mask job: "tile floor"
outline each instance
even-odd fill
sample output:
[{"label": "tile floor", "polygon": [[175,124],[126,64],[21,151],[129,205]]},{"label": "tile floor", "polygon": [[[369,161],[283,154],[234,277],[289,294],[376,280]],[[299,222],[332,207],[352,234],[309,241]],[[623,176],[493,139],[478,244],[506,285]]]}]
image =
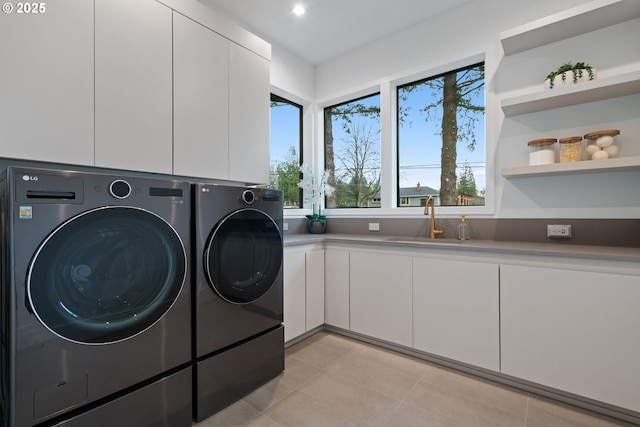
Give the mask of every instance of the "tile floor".
[{"label": "tile floor", "polygon": [[278,377],[234,404],[196,425],[200,427],[250,426],[261,427],[408,426],[523,426],[527,427],[558,426],[625,426],[630,425],[538,397],[534,395],[446,369],[430,363],[327,332],[320,332],[286,350],[285,371]]}]

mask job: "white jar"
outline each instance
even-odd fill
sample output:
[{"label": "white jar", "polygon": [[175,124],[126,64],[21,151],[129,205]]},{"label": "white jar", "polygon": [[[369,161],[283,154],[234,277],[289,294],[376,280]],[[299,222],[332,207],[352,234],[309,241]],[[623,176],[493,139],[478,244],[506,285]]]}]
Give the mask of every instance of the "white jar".
[{"label": "white jar", "polygon": [[529,149],[529,166],[552,164],[556,162],[556,145],[557,139],[553,138],[546,138],[529,141],[528,143]]},{"label": "white jar", "polygon": [[584,156],[586,160],[601,160],[611,158],[619,157],[620,149],[620,144],[617,137],[621,132],[618,130],[601,130],[584,135],[584,139],[587,141],[584,150],[585,154]]}]

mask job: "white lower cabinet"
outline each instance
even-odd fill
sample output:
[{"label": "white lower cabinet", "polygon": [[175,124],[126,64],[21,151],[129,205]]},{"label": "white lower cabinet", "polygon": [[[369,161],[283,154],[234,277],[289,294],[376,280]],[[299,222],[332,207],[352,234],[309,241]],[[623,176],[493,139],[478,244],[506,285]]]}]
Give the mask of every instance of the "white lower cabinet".
[{"label": "white lower cabinet", "polygon": [[413,261],[413,344],[416,349],[455,360],[499,372],[499,264],[415,257]]},{"label": "white lower cabinet", "polygon": [[325,273],[324,267],[325,261],[325,253],[324,249],[312,249],[305,252],[305,283],[306,295],[305,299],[306,315],[306,332],[324,324],[325,322]]},{"label": "white lower cabinet", "polygon": [[501,371],[506,374],[635,411],[640,411],[640,340],[638,332],[640,328],[640,276],[587,271],[577,265],[575,270],[512,265],[501,265],[500,277],[501,337]]},{"label": "white lower cabinet", "polygon": [[283,272],[283,279],[284,285],[283,296],[283,300],[285,336],[284,340],[286,342],[304,333],[306,329],[306,313],[305,304],[306,300],[305,287],[305,250],[303,245],[284,249]]},{"label": "white lower cabinet", "polygon": [[410,256],[396,254],[389,252],[369,252],[351,251],[350,256],[350,329],[355,332],[406,346],[412,346],[412,260]]},{"label": "white lower cabinet", "polygon": [[284,310],[285,342],[297,337],[315,328],[324,324],[324,250],[310,245],[285,248],[283,266],[284,294],[283,298]]},{"label": "white lower cabinet", "polygon": [[325,322],[329,325],[348,330],[350,329],[349,316],[349,288],[350,254],[348,250],[344,250],[327,248],[325,251]]}]

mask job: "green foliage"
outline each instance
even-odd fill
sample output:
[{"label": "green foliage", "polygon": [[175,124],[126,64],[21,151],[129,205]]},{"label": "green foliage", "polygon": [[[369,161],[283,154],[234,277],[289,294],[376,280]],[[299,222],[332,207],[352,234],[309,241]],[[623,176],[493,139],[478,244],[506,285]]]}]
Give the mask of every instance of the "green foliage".
[{"label": "green foliage", "polygon": [[[370,199],[380,190],[379,151],[379,126],[373,125],[379,117],[381,108],[377,105],[367,105],[356,100],[351,102],[331,107],[325,108],[325,166],[330,173],[329,182],[335,189],[334,194],[327,198],[327,207],[366,207]],[[340,149],[336,151],[333,139],[333,123],[341,125],[347,137],[342,139],[343,144]]]},{"label": "green foliage", "polygon": [[299,162],[299,157],[295,148],[290,146],[288,154],[285,160],[280,162],[273,162],[271,166],[270,181],[269,188],[278,189],[283,190],[284,200],[284,207],[291,206],[300,207],[300,189],[298,183],[300,179]]},{"label": "green foliage", "polygon": [[468,162],[465,162],[465,165],[458,178],[457,183],[457,190],[458,194],[468,194],[474,196],[478,196],[478,191],[476,185],[475,178],[471,167]]},{"label": "green foliage", "polygon": [[583,62],[578,62],[574,65],[569,62],[567,62],[548,74],[546,78],[549,80],[549,84],[550,88],[554,88],[554,80],[556,76],[561,75],[562,77],[562,81],[566,82],[567,77],[567,73],[571,72],[573,84],[577,83],[579,79],[583,77],[585,72],[588,74],[589,80],[593,80],[595,78],[595,74],[592,67],[590,65]]}]

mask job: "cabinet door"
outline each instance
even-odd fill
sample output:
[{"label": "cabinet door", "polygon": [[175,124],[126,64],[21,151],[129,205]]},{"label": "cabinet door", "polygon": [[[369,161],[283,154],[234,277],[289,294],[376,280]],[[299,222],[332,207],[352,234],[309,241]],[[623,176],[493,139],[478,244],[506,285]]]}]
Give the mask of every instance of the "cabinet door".
[{"label": "cabinet door", "polygon": [[173,29],[174,57],[173,61],[174,83],[174,145],[173,150],[174,174],[219,179],[228,179],[228,77],[228,40],[183,15],[174,12]]},{"label": "cabinet door", "polygon": [[269,146],[270,86],[270,65],[269,61],[234,43],[229,43],[229,50],[229,180],[251,183],[269,183],[270,150]]},{"label": "cabinet door", "polygon": [[304,247],[293,247],[284,249],[283,269],[284,293],[283,297],[284,311],[285,342],[303,334],[306,330],[306,312],[305,307],[306,301],[305,278],[305,252]]},{"label": "cabinet door", "polygon": [[324,289],[325,277],[324,273],[325,251],[322,249],[313,249],[306,252],[306,271],[305,275],[306,279],[306,332],[324,324],[325,288]]},{"label": "cabinet door", "polygon": [[350,329],[349,318],[349,296],[350,292],[349,281],[349,275],[350,269],[349,262],[349,251],[344,250],[326,249],[325,252],[325,321],[327,324],[348,330]]},{"label": "cabinet door", "polygon": [[614,274],[522,266],[500,265],[501,292],[501,361],[503,373],[635,411],[640,411],[640,371],[637,364],[640,359],[640,311],[637,306],[640,299],[640,277]]},{"label": "cabinet door", "polygon": [[165,173],[172,173],[172,10],[153,0],[95,0],[95,162],[96,166]]},{"label": "cabinet door", "polygon": [[0,152],[3,157],[8,157],[87,165],[94,165],[93,71],[93,2],[82,0],[67,0],[40,4],[46,7],[43,13],[33,14],[3,13],[0,21],[0,75],[2,79],[2,88],[0,98]]},{"label": "cabinet door", "polygon": [[412,347],[412,261],[410,257],[388,253],[375,252],[350,252],[350,325],[352,331],[391,342]]},{"label": "cabinet door", "polygon": [[413,258],[413,280],[414,348],[495,371],[499,371],[499,281],[497,264],[422,258]]}]

